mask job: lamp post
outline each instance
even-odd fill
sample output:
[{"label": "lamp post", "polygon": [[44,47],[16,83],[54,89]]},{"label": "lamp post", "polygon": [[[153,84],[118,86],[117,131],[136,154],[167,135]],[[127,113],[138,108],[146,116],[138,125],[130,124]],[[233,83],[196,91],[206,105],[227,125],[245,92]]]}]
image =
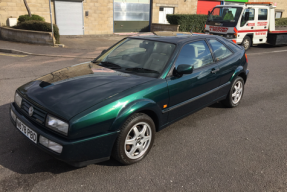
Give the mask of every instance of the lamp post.
[{"label": "lamp post", "polygon": [[53,22],[52,17],[51,4],[51,0],[49,0],[49,6],[50,12],[50,16],[51,26],[52,32],[53,46],[55,43],[53,38],[54,38]]}]

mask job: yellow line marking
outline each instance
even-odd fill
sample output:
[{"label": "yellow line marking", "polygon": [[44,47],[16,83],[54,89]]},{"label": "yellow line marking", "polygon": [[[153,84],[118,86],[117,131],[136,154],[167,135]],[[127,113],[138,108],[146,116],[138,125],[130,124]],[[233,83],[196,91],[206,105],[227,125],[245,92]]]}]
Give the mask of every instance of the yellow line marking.
[{"label": "yellow line marking", "polygon": [[0,55],[5,56],[18,57],[26,57],[28,55],[22,55],[8,54],[0,53]]}]

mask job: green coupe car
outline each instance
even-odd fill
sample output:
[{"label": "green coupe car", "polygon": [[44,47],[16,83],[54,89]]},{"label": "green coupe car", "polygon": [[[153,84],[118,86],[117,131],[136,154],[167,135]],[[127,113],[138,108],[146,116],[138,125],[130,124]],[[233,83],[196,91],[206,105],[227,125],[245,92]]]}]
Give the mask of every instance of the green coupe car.
[{"label": "green coupe car", "polygon": [[236,107],[240,103],[249,71],[247,67],[248,63],[247,57],[243,48],[224,38],[216,36],[189,34],[176,34],[171,36],[162,36],[156,35],[127,37],[103,52],[102,54],[92,61],[68,67],[51,73],[23,85],[16,90],[14,101],[11,105],[10,112],[11,121],[20,132],[36,146],[58,159],[78,167],[107,160],[112,157],[124,164],[133,164],[143,159],[152,148],[155,137],[155,133],[186,116],[212,104],[221,101],[228,107]]}]

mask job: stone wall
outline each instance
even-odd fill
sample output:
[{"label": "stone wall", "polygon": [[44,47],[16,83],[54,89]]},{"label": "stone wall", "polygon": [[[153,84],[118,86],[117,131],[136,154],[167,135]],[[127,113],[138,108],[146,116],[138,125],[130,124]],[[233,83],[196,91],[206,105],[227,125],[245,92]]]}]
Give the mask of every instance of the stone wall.
[{"label": "stone wall", "polygon": [[55,40],[52,36],[52,33],[50,32],[33,31],[27,30],[23,30],[15,29],[7,27],[0,27],[0,37],[6,40],[15,41],[26,43],[41,44],[50,45],[54,45]]},{"label": "stone wall", "polygon": [[282,17],[287,18],[287,0],[276,0],[272,1],[262,0],[249,0],[249,2],[276,2],[277,4],[276,10],[277,9],[284,10]]},{"label": "stone wall", "polygon": [[181,0],[153,0],[152,17],[152,23],[158,23],[159,21],[159,8],[162,7],[173,7],[174,9],[174,14],[196,14],[197,8],[197,4],[198,0],[185,0],[187,1]]},{"label": "stone wall", "polygon": [[[14,17],[12,18],[17,18],[21,15],[23,15],[27,14],[27,11],[25,6],[23,0],[0,0],[0,22],[1,26],[3,26],[7,25],[7,18]],[[36,14],[42,16],[48,22],[50,22],[49,2],[49,1],[50,0],[27,0],[27,2],[29,6],[32,13],[32,14]],[[53,1],[52,4],[53,6]]]},{"label": "stone wall", "polygon": [[113,32],[113,0],[85,0],[83,4],[84,8],[84,14],[86,12],[85,11],[89,11],[89,15],[88,17],[84,16],[84,20],[85,34],[112,34]]},{"label": "stone wall", "polygon": [[[84,16],[84,22],[85,34],[113,34],[113,0],[83,0],[83,12],[89,11],[89,16]],[[24,4],[23,0],[0,0],[0,26],[8,25],[7,19],[11,17],[17,18],[21,15],[28,14]],[[26,0],[29,6],[32,14],[36,14],[44,17],[46,22],[50,22],[49,0]],[[51,3],[52,9],[53,23],[56,23],[55,18],[54,0]]]}]

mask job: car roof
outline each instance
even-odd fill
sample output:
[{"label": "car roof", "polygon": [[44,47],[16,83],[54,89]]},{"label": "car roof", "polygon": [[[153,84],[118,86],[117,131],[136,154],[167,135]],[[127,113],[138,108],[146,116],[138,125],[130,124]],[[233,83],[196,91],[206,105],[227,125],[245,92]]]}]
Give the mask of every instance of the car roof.
[{"label": "car roof", "polygon": [[180,44],[184,43],[188,41],[205,38],[210,37],[214,37],[214,36],[202,34],[187,33],[177,32],[156,32],[152,33],[144,34],[133,36],[128,37],[128,38],[135,39],[143,39],[148,40],[165,42],[167,43]]}]

